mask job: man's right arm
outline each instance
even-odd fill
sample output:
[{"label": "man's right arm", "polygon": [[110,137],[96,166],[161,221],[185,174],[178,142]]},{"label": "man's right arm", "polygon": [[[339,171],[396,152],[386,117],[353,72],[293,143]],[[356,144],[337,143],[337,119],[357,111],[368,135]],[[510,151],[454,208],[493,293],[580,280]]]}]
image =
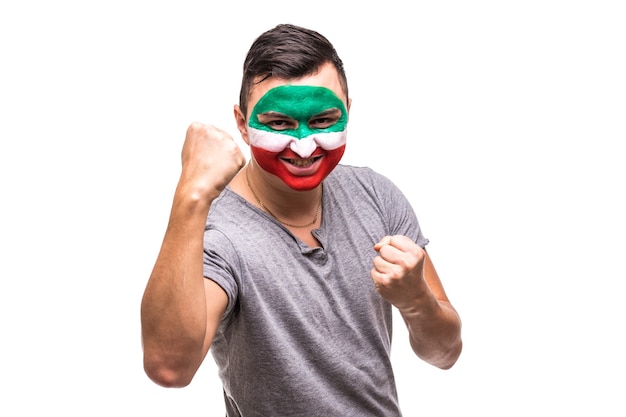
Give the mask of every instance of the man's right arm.
[{"label": "man's right arm", "polygon": [[216,128],[195,123],[188,129],[182,154],[182,173],[175,192],[169,221],[160,251],[143,296],[141,308],[142,339],[144,355],[144,367],[147,374],[155,383],[168,387],[181,387],[189,384],[207,353],[228,301],[226,294],[217,284],[203,276],[203,243],[205,223],[211,203],[246,162],[240,150],[228,134]]}]

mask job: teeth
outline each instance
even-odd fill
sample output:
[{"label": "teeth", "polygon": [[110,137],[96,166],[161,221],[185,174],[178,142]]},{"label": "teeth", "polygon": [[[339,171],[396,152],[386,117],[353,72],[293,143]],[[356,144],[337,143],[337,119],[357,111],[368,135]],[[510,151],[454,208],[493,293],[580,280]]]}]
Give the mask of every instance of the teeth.
[{"label": "teeth", "polygon": [[307,159],[295,159],[290,161],[292,165],[296,166],[297,167],[305,167],[309,166],[313,163],[313,159],[311,158]]},{"label": "teeth", "polygon": [[301,159],[288,159],[289,163],[297,167],[307,167],[313,164],[318,158],[316,157],[311,157],[313,158]]}]

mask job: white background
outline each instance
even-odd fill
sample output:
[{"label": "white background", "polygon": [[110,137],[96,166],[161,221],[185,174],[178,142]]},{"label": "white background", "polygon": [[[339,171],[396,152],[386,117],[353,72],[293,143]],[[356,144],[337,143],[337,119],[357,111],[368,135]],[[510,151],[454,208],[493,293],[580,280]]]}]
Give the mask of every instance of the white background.
[{"label": "white background", "polygon": [[465,347],[460,361],[449,372],[436,369],[411,356],[403,325],[396,326],[393,353],[400,399],[406,416],[542,416],[565,415],[624,416],[624,285],[625,272],[624,140],[626,136],[626,16],[619,1],[496,1],[380,2],[124,1],[4,1],[0,6],[0,244],[1,416],[66,415],[223,416],[221,389],[212,360],[207,360],[190,386],[180,390],[157,387],[143,374],[139,318],[140,299],[160,246],[180,168],[180,152],[186,128],[193,121],[217,124],[237,137],[231,107],[237,102],[244,54],[256,36],[280,22],[291,22],[319,30],[334,43],[345,63],[353,102],[346,163],[371,166],[395,181],[413,202],[430,245],[429,249],[450,297],[462,316]]}]

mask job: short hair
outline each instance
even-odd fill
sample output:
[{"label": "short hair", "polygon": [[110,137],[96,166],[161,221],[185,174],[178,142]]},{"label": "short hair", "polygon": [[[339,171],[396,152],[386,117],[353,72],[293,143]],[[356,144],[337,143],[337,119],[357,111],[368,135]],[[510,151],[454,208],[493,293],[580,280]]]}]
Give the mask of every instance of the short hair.
[{"label": "short hair", "polygon": [[245,59],[243,67],[243,75],[240,93],[239,105],[245,117],[247,113],[247,108],[250,91],[254,84],[272,77],[287,79],[299,78],[317,73],[321,66],[329,62],[333,64],[338,73],[341,86],[345,93],[347,100],[348,94],[347,80],[343,64],[334,47],[327,38],[315,31],[291,24],[280,24],[275,27],[261,34],[252,44]]}]

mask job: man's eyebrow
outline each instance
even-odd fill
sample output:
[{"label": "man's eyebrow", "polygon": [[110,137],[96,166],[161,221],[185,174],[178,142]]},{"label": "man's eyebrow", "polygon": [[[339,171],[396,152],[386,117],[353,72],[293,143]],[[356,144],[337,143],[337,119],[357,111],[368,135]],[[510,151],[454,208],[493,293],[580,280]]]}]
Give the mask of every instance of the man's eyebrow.
[{"label": "man's eyebrow", "polygon": [[336,115],[337,113],[341,113],[341,110],[338,108],[331,108],[326,110],[325,110],[312,116],[312,118],[315,118],[327,116]]},{"label": "man's eyebrow", "polygon": [[275,111],[269,111],[265,112],[259,113],[257,115],[258,118],[269,117],[275,117],[291,119],[291,117],[283,113]]}]

